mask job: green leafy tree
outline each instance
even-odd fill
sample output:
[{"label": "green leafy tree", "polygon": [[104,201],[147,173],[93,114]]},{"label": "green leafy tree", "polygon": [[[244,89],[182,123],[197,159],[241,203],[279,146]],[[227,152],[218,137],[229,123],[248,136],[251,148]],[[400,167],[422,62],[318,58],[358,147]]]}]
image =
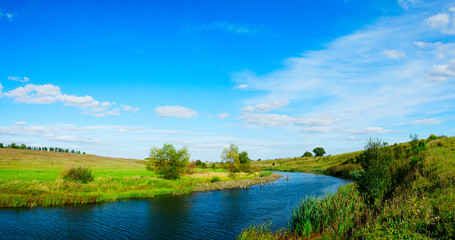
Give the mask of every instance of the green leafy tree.
[{"label": "green leafy tree", "polygon": [[3,143],[0,143],[0,148],[3,148],[4,147]]},{"label": "green leafy tree", "polygon": [[211,166],[212,169],[215,170],[216,170],[216,163],[212,163]]},{"label": "green leafy tree", "polygon": [[162,148],[153,147],[150,152],[150,156],[147,161],[146,166],[147,170],[154,170],[158,174],[162,175],[166,179],[175,179],[180,177],[184,173],[185,169],[189,162],[190,155],[187,148],[185,147],[177,151],[172,144],[164,144]]},{"label": "green leafy tree", "polygon": [[196,160],[195,165],[198,166],[202,166],[202,161],[200,160]]},{"label": "green leafy tree", "polygon": [[229,148],[224,148],[223,153],[222,151],[221,157],[228,171],[233,172],[239,172],[240,170],[239,150],[237,146],[231,143]]},{"label": "green leafy tree", "polygon": [[311,152],[307,151],[301,156],[304,157],[313,157],[313,154]]},{"label": "green leafy tree", "polygon": [[315,156],[322,156],[326,153],[324,149],[321,147],[317,147],[313,149],[313,151],[315,154]]}]

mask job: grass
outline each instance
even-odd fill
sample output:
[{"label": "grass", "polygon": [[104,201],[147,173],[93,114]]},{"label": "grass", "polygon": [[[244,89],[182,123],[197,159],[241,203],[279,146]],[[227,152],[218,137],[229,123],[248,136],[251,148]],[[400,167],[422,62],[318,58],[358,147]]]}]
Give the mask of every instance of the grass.
[{"label": "grass", "polygon": [[[455,138],[440,137],[434,140],[430,139],[418,141],[426,143],[419,151],[410,151],[412,144],[406,143],[392,146],[384,149],[397,153],[389,167],[392,178],[392,184],[384,196],[372,202],[360,191],[356,182],[340,188],[336,193],[327,195],[322,198],[308,198],[303,200],[294,210],[287,229],[276,231],[272,231],[264,224],[244,229],[237,239],[455,239]],[[405,151],[395,151],[401,148]]]},{"label": "grass", "polygon": [[[225,169],[196,169],[194,174],[186,175],[176,180],[164,180],[154,173],[145,169],[144,160],[101,157],[93,155],[84,155],[67,153],[49,152],[4,148],[0,148],[0,207],[18,207],[57,206],[67,204],[78,204],[113,201],[120,199],[133,198],[150,198],[160,194],[185,194],[194,191],[204,191],[212,189],[220,189],[239,186],[240,182],[244,181],[253,183],[255,178],[259,179],[259,173],[248,174],[244,173],[236,174],[236,180],[231,179]],[[90,168],[94,176],[93,181],[87,183],[67,181],[63,179],[62,174],[64,170],[75,166],[82,166]],[[259,180],[266,182],[277,178],[276,177]],[[218,181],[210,182],[214,178]]]}]

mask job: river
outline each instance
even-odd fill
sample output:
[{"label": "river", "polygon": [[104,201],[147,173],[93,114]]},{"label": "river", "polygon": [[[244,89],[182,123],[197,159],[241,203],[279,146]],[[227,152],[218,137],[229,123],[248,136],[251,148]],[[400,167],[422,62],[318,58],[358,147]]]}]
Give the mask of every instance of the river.
[{"label": "river", "polygon": [[[327,193],[336,191],[339,187],[350,182],[335,177],[305,173],[293,173],[277,172],[285,177],[262,187],[258,185],[252,186],[248,190],[232,189],[204,192],[200,192],[178,196],[159,195],[153,199],[141,200],[127,200],[108,203],[57,207],[41,207],[30,209],[25,208],[11,209],[0,209],[0,239],[7,239],[234,239],[241,231],[245,227],[255,224],[273,222],[273,228],[286,227],[293,210],[305,196],[312,196],[319,197]],[[289,181],[285,178],[289,174]]]}]

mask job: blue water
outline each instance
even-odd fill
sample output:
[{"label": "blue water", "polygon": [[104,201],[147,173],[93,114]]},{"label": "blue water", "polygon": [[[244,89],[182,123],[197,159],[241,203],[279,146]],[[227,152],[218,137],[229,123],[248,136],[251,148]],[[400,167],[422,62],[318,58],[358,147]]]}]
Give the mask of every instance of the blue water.
[{"label": "blue water", "polygon": [[[251,186],[249,190],[233,189],[196,193],[179,196],[158,196],[153,199],[143,200],[129,200],[110,203],[59,207],[42,207],[31,209],[0,209],[0,239],[234,239],[241,231],[245,227],[255,224],[273,222],[273,228],[286,227],[288,220],[292,214],[292,210],[306,195],[319,197],[327,193],[335,191],[341,186],[349,182],[345,180],[328,176],[303,173],[279,173],[285,177],[261,188],[259,185]],[[285,179],[289,174],[289,182]]]}]

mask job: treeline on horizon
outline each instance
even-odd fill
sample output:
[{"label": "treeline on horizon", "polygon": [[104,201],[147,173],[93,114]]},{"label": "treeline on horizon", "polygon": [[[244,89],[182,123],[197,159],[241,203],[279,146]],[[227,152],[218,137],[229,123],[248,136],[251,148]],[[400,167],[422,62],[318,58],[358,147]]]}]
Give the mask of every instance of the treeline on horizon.
[{"label": "treeline on horizon", "polygon": [[16,149],[29,150],[40,151],[59,152],[67,153],[82,154],[86,154],[85,152],[77,151],[73,149],[72,150],[68,149],[61,148],[57,147],[37,147],[27,146],[24,144],[20,144],[20,145],[13,142],[13,143],[10,144],[5,146],[3,143],[0,143],[0,148],[9,148]]}]

